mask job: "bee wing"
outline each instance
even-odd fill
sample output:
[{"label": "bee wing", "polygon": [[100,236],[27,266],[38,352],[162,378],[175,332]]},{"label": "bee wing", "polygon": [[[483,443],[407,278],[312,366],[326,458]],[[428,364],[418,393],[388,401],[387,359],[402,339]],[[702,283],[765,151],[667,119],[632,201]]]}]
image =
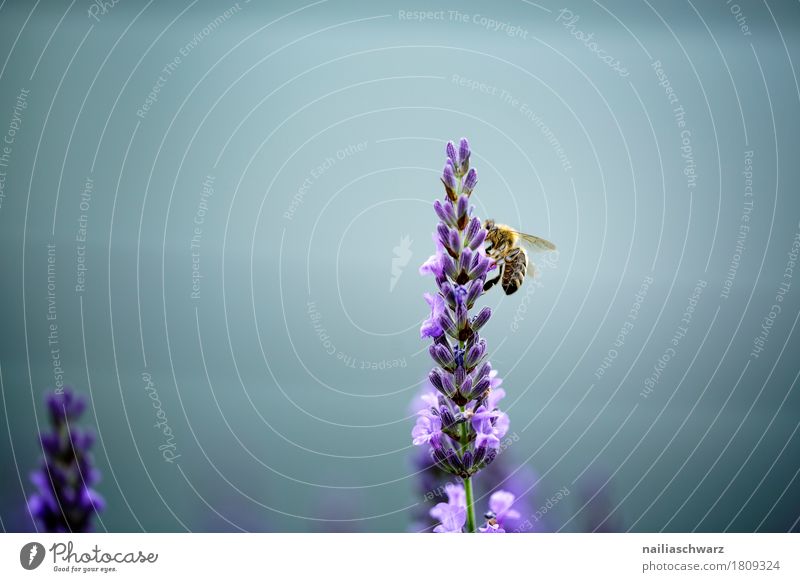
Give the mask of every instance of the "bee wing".
[{"label": "bee wing", "polygon": [[528,260],[526,270],[526,276],[532,278],[536,275],[536,268],[534,262],[529,259]]},{"label": "bee wing", "polygon": [[515,231],[520,238],[521,242],[530,250],[536,252],[551,251],[556,250],[556,246],[552,243],[540,237]]}]

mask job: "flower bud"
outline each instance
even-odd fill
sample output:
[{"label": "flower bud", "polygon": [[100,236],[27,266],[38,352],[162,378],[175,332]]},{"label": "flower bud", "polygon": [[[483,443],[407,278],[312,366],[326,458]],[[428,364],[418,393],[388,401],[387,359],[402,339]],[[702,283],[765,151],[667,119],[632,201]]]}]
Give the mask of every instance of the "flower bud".
[{"label": "flower bud", "polygon": [[465,232],[464,242],[465,246],[471,246],[471,242],[481,228],[481,225],[479,219],[473,216],[469,221],[466,227]]},{"label": "flower bud", "polygon": [[490,259],[476,252],[478,259],[473,261],[474,265],[468,273],[469,278],[474,279],[485,275],[492,263]]},{"label": "flower bud", "polygon": [[477,171],[473,168],[468,171],[462,183],[462,194],[470,195],[477,183]]},{"label": "flower bud", "polygon": [[460,474],[463,470],[463,466],[461,461],[456,453],[453,449],[447,449],[446,453],[446,461],[453,470],[455,474]]},{"label": "flower bud", "polygon": [[452,413],[448,407],[443,407],[440,411],[442,426],[445,428],[449,428],[455,424],[455,420]]},{"label": "flower bud", "polygon": [[430,383],[441,393],[446,393],[442,382],[442,372],[438,369],[434,369],[429,373],[428,378]]},{"label": "flower bud", "polygon": [[451,472],[451,467],[447,461],[447,457],[445,453],[443,448],[432,448],[431,451],[431,456],[434,462],[443,470],[447,472]]},{"label": "flower bud", "polygon": [[458,390],[465,400],[471,400],[470,396],[473,392],[473,383],[472,378],[468,375],[466,375]]},{"label": "flower bud", "polygon": [[491,383],[491,375],[490,377],[491,369],[491,364],[488,362],[484,362],[478,370],[473,375],[476,381],[480,380],[485,377],[489,378]]},{"label": "flower bud", "polygon": [[451,354],[447,348],[440,344],[434,344],[429,347],[429,352],[432,358],[441,366],[446,370],[454,367],[454,362]]},{"label": "flower bud", "polygon": [[459,196],[455,210],[456,219],[456,223],[458,228],[463,230],[467,224],[468,218],[468,198],[465,194],[461,196]]},{"label": "flower bud", "polygon": [[471,329],[475,332],[479,331],[488,321],[491,315],[491,310],[488,306],[483,308],[473,320],[471,324]]},{"label": "flower bud", "polygon": [[466,370],[462,367],[457,367],[454,373],[454,382],[456,389],[459,389],[462,385],[466,377]]},{"label": "flower bud", "polygon": [[467,294],[465,302],[470,309],[477,298],[482,294],[484,282],[483,279],[476,279],[470,283]]},{"label": "flower bud", "polygon": [[451,229],[444,223],[440,222],[436,227],[438,242],[442,244],[451,255],[453,254],[450,249],[449,246]]},{"label": "flower bud", "polygon": [[486,230],[481,228],[470,240],[468,244],[470,248],[474,250],[479,248],[484,242],[486,237]]},{"label": "flower bud", "polygon": [[474,260],[474,254],[472,250],[467,247],[462,250],[459,259],[457,270],[460,273],[468,273]]},{"label": "flower bud", "polygon": [[484,377],[476,383],[469,394],[468,394],[463,391],[461,392],[471,400],[481,397],[490,387],[490,381],[488,377]]},{"label": "flower bud", "polygon": [[465,304],[461,304],[456,306],[455,313],[455,324],[459,332],[465,330],[468,326],[468,311]]},{"label": "flower bud", "polygon": [[457,185],[453,166],[449,163],[444,166],[442,177],[442,181],[445,187],[447,195],[450,200],[455,200],[456,196],[456,189]]},{"label": "flower bud", "polygon": [[461,240],[458,231],[454,229],[449,229],[449,235],[447,243],[448,248],[451,249],[454,254],[457,255],[461,252]]},{"label": "flower bud", "polygon": [[456,393],[456,390],[453,382],[453,378],[452,374],[448,373],[441,374],[441,379],[444,391],[447,396],[450,397]]},{"label": "flower bud", "polygon": [[454,208],[452,204],[449,200],[443,203],[437,199],[434,203],[434,209],[437,215],[442,222],[449,226],[455,226],[456,220]]},{"label": "flower bud", "polygon": [[454,289],[452,285],[449,281],[444,281],[439,287],[442,296],[447,303],[450,309],[454,309],[456,302],[456,294]]},{"label": "flower bud", "polygon": [[458,273],[454,259],[448,254],[442,254],[442,263],[443,273],[449,277],[453,280],[457,280]]},{"label": "flower bud", "polygon": [[486,348],[486,343],[482,340],[467,350],[465,357],[465,365],[467,369],[473,369],[484,356]]},{"label": "flower bud", "polygon": [[473,466],[479,465],[484,459],[488,449],[484,446],[480,446],[475,448],[473,462]]},{"label": "flower bud", "polygon": [[473,464],[473,453],[469,450],[464,452],[462,459],[462,464],[465,470],[469,471]]},{"label": "flower bud", "polygon": [[448,159],[452,162],[454,168],[458,166],[458,159],[454,143],[449,140],[446,146],[446,151]]},{"label": "flower bud", "polygon": [[461,175],[465,173],[469,167],[469,160],[471,153],[470,147],[467,138],[461,138],[459,147],[458,158],[458,168]]},{"label": "flower bud", "polygon": [[439,320],[440,326],[443,331],[455,339],[458,339],[458,330],[454,322],[449,315],[449,314],[445,312],[440,316]]}]

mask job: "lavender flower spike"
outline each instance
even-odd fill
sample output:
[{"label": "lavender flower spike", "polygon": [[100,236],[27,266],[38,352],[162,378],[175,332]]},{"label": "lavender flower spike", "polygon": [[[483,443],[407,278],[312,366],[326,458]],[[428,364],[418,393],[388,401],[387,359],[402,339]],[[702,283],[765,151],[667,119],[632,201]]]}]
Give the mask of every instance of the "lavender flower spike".
[{"label": "lavender flower spike", "polygon": [[[488,271],[495,267],[482,246],[486,233],[468,201],[477,182],[477,172],[469,168],[470,146],[463,137],[457,152],[451,141],[446,146],[447,159],[442,178],[445,188],[445,199],[434,204],[435,213],[440,219],[435,232],[436,254],[427,261],[420,273],[434,273],[438,290],[436,295],[424,294],[432,312],[422,325],[421,336],[434,341],[429,352],[437,366],[428,378],[439,394],[428,402],[428,407],[420,411],[413,433],[414,445],[429,446],[431,458],[438,468],[460,478],[463,483],[463,514],[460,501],[439,504],[431,515],[439,519],[441,526],[435,531],[477,531],[473,503],[472,477],[488,465],[496,457],[500,442],[508,430],[509,418],[496,407],[500,397],[492,394],[492,379],[496,374],[485,360],[486,344],[477,333],[489,320],[492,311],[486,307],[471,316],[469,312],[483,292],[483,287]],[[503,529],[490,520],[484,531],[498,532]]]},{"label": "lavender flower spike", "polygon": [[49,533],[74,532],[87,532],[92,530],[92,521],[95,514],[104,509],[105,503],[102,497],[91,487],[100,480],[100,473],[93,465],[89,450],[94,442],[94,434],[89,429],[76,428],[73,424],[85,410],[87,400],[66,386],[62,392],[50,392],[45,396],[52,431],[39,434],[44,456],[41,467],[30,476],[37,490],[28,500],[28,506],[31,514],[41,529]]}]

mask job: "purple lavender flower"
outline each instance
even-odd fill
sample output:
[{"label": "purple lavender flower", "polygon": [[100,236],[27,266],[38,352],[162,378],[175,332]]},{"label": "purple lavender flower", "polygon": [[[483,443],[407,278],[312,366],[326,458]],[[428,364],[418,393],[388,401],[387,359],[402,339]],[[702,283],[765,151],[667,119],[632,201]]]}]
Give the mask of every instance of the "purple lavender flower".
[{"label": "purple lavender flower", "polygon": [[[535,486],[538,481],[538,475],[528,466],[515,464],[508,451],[504,450],[502,454],[484,471],[479,476],[478,483],[483,490],[491,491],[501,489],[514,495],[513,508],[518,515],[506,510],[500,521],[503,528],[508,533],[524,533],[548,531],[548,526],[543,519],[533,519],[537,505],[535,497],[537,492]],[[511,442],[506,439],[506,443]]]},{"label": "purple lavender flower", "polygon": [[492,494],[489,501],[489,505],[490,511],[493,515],[492,519],[502,527],[508,520],[516,520],[520,518],[520,514],[517,510],[512,508],[516,497],[511,492],[500,490]]},{"label": "purple lavender flower", "polygon": [[[435,233],[436,252],[420,269],[421,274],[434,274],[439,294],[424,294],[432,312],[420,329],[421,337],[433,339],[429,352],[436,365],[429,376],[430,383],[438,392],[436,400],[420,412],[412,437],[415,445],[429,445],[432,461],[442,470],[462,479],[465,495],[466,528],[469,533],[476,531],[471,477],[493,461],[509,423],[509,418],[496,407],[502,393],[493,395],[496,374],[487,360],[487,347],[479,332],[491,317],[491,310],[486,306],[474,316],[469,313],[482,293],[487,273],[495,266],[483,247],[486,233],[469,200],[477,179],[476,171],[469,169],[470,148],[467,140],[462,138],[457,152],[454,144],[449,142],[446,148],[447,158],[442,177],[445,190],[445,199],[434,203],[434,210],[439,220]],[[439,503],[435,509],[440,517],[440,532],[457,528],[460,513]]]},{"label": "purple lavender flower", "polygon": [[52,431],[39,434],[44,456],[41,467],[30,476],[37,490],[28,500],[29,510],[41,529],[50,533],[91,531],[93,516],[104,509],[105,503],[102,497],[91,487],[100,480],[100,473],[93,465],[90,450],[94,440],[93,431],[72,426],[86,408],[86,401],[84,397],[76,393],[69,387],[64,387],[63,392],[49,392],[45,399]]},{"label": "purple lavender flower", "polygon": [[425,413],[418,416],[416,425],[412,431],[413,444],[418,445],[429,443],[437,442],[441,439],[442,431],[442,423],[441,418],[437,415],[432,415],[429,411],[425,411]]},{"label": "purple lavender flower", "polygon": [[[434,533],[461,533],[467,519],[467,496],[465,488],[459,484],[449,483],[444,487],[449,501],[439,503],[430,510],[429,515],[440,522],[434,529]],[[514,495],[508,492],[499,490],[490,497],[490,510],[485,513],[486,522],[477,531],[481,533],[505,533],[500,512],[502,512],[502,516],[519,517],[519,513],[510,508],[514,500]]]},{"label": "purple lavender flower", "polygon": [[[436,246],[436,250],[435,254],[431,256],[420,266],[419,271],[420,275],[432,275],[436,278],[439,278],[443,276],[442,254],[445,251],[435,234],[433,239]],[[450,209],[452,212],[452,204],[450,204]],[[453,216],[453,220],[455,220],[454,215]]]},{"label": "purple lavender flower", "polygon": [[445,488],[448,499],[447,503],[438,503],[435,507],[430,510],[430,516],[442,522],[433,529],[434,533],[461,533],[466,521],[466,500],[464,488],[460,485],[448,483]]},{"label": "purple lavender flower", "polygon": [[422,338],[436,338],[442,335],[444,332],[441,326],[441,318],[444,313],[445,307],[443,298],[439,295],[432,295],[425,292],[424,297],[431,309],[431,315],[422,325],[420,332]]},{"label": "purple lavender flower", "polygon": [[480,447],[484,446],[491,449],[498,449],[501,440],[507,432],[509,425],[509,420],[507,415],[497,410],[490,410],[485,406],[481,406],[475,412],[472,417],[472,426],[476,433],[476,446]]}]

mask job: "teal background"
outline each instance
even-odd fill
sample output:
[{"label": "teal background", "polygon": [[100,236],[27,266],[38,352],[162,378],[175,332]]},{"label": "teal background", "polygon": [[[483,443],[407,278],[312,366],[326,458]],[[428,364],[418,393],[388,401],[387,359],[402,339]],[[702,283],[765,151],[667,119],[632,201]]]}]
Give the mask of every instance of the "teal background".
[{"label": "teal background", "polygon": [[[411,462],[412,399],[431,364],[417,332],[433,282],[416,274],[430,253],[445,141],[468,135],[480,180],[474,196],[478,214],[554,240],[560,250],[516,296],[486,295],[495,314],[485,330],[493,364],[504,378],[514,443],[507,455],[538,473],[533,493],[541,503],[565,486],[574,492],[548,513],[548,530],[588,530],[586,486],[609,500],[601,515],[633,531],[797,531],[800,511],[797,363],[800,282],[783,278],[798,231],[798,6],[793,3],[739,1],[749,34],[744,34],[728,2],[494,3],[243,2],[205,34],[202,30],[235,4],[202,1],[158,3],[121,0],[92,19],[89,2],[5,2],[0,4],[0,132],[7,136],[20,90],[29,90],[10,156],[0,214],[2,254],[0,464],[0,517],[5,531],[33,530],[24,502],[38,458],[37,426],[45,421],[40,396],[55,382],[48,339],[47,244],[55,244],[57,326],[64,380],[92,398],[84,423],[97,428],[96,458],[108,507],[97,529],[113,531],[403,531],[421,500]],[[660,62],[684,109],[697,176],[695,189],[688,189],[680,133],[652,62]],[[639,393],[676,332],[698,279],[706,282],[687,330],[648,398]],[[729,297],[721,296],[741,230],[747,151],[752,151],[753,212]],[[557,18],[564,7],[580,18],[573,24],[627,68],[625,78],[609,68]],[[144,375],[150,373],[180,457],[167,463]],[[200,298],[192,298],[192,235],[207,176],[214,176],[199,239]],[[750,353],[783,281],[791,284],[758,358]],[[653,279],[623,346],[613,346],[646,277]],[[76,292],[80,215],[86,215],[86,287]],[[392,287],[392,251],[408,236],[410,257]],[[180,56],[147,113],[137,115],[166,66]],[[398,11],[444,10],[444,20],[408,21]],[[485,28],[475,14],[521,28],[517,37]],[[79,206],[87,177],[94,185],[88,210]],[[484,92],[454,83],[453,75],[485,84]],[[611,348],[618,352],[603,376],[595,375]],[[450,20],[448,10],[468,14],[468,22]],[[523,103],[541,123],[524,116]]]}]

